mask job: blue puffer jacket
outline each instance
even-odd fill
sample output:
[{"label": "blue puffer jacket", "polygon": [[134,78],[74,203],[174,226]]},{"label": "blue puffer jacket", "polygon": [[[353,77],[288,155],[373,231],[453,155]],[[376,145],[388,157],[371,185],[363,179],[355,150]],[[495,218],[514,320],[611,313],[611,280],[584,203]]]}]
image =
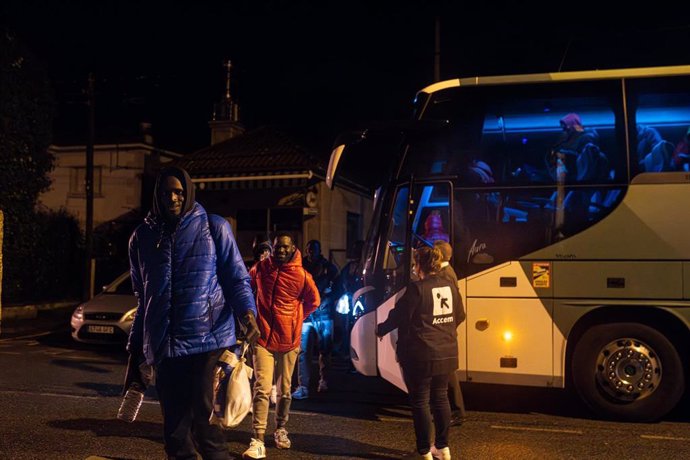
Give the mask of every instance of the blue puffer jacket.
[{"label": "blue puffer jacket", "polygon": [[220,216],[208,215],[199,203],[195,203],[190,211],[185,213],[174,232],[167,230],[161,218],[150,214],[131,236],[129,252],[133,287],[138,299],[138,307],[127,347],[131,354],[143,354],[148,364],[159,363],[162,359],[205,352],[227,347],[236,344],[234,316],[241,319],[251,310],[256,317],[256,307],[247,272],[228,222]]}]

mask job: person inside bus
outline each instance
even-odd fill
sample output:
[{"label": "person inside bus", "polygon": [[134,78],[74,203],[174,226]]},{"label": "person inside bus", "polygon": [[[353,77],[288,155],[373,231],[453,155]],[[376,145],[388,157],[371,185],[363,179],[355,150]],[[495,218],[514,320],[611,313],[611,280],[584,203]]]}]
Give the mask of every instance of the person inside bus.
[{"label": "person inside bus", "polygon": [[655,128],[642,124],[637,124],[636,128],[637,136],[637,150],[638,162],[642,162],[645,156],[651,152],[655,145],[663,140],[659,132]]},{"label": "person inside bus", "polygon": [[689,149],[690,141],[690,126],[686,132],[682,139],[676,144],[673,154],[673,163],[676,170],[683,171],[689,171],[690,153]]},{"label": "person inside bus", "polygon": [[[456,408],[452,413],[451,418],[451,426],[458,426],[462,424],[465,419],[466,415],[464,400],[459,382],[454,370],[449,377],[449,388],[453,397],[453,402]],[[452,247],[449,243],[442,240],[435,240],[434,247],[438,249],[442,255],[441,269],[439,275],[445,278],[457,287],[458,279],[456,273],[450,263],[453,253]]]},{"label": "person inside bus", "polygon": [[[378,324],[375,331],[380,340],[387,334],[398,328],[396,352],[411,403],[416,442],[417,458],[428,460],[435,458],[451,459],[448,441],[451,413],[448,392],[449,375],[458,368],[457,326],[466,318],[457,287],[446,278],[439,275],[443,256],[438,248],[425,246],[415,250],[414,259],[419,281],[410,283],[405,293],[383,322]],[[431,443],[432,421],[430,411],[433,415],[435,442]]]},{"label": "person inside bus", "polygon": [[425,241],[422,243],[431,244],[436,240],[442,240],[448,242],[449,240],[449,236],[444,227],[440,210],[432,210],[426,218],[424,224],[424,233],[420,235]]},{"label": "person inside bus", "polygon": [[646,172],[658,172],[671,171],[675,170],[674,161],[674,145],[668,141],[662,140],[655,145],[649,153],[644,156],[640,163],[640,170]]},{"label": "person inside bus", "polygon": [[575,113],[569,113],[562,118],[559,122],[562,130],[561,134],[551,150],[549,166],[552,178],[560,183],[571,182],[578,180],[583,180],[582,174],[578,174],[578,158],[586,149],[599,151],[599,136],[595,129],[586,129],[582,123],[580,116]]}]

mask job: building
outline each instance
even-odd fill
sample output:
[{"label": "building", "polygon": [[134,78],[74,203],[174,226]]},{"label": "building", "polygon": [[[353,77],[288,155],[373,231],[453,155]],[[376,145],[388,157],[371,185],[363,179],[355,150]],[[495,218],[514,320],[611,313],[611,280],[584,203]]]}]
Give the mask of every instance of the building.
[{"label": "building", "polygon": [[231,224],[243,256],[248,263],[252,260],[252,243],[257,234],[274,236],[277,231],[286,230],[294,234],[299,248],[303,249],[307,241],[314,239],[321,240],[323,254],[342,268],[348,257],[347,251],[359,239],[363,239],[366,224],[371,217],[372,202],[365,190],[354,185],[331,190],[325,185],[325,166],[289,135],[275,127],[266,126],[234,136],[176,160],[175,164],[188,170],[197,187],[197,198],[209,212],[224,216]]},{"label": "building", "polygon": [[[94,161],[93,182],[94,190],[93,213],[94,227],[113,220],[135,209],[141,209],[143,196],[150,195],[150,191],[144,190],[148,186],[143,179],[150,167],[160,161],[165,162],[182,156],[176,153],[156,148],[147,141],[124,143],[98,144],[94,145]],[[50,174],[52,184],[50,188],[39,196],[39,204],[53,210],[65,209],[77,218],[81,228],[85,228],[86,199],[85,186],[86,162],[85,145],[50,145],[49,152],[55,156],[55,168]]]}]

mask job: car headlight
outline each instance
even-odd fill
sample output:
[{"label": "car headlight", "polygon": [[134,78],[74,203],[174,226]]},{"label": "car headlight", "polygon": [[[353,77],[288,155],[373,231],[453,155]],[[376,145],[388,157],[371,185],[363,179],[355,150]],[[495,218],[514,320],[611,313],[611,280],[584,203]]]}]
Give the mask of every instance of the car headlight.
[{"label": "car headlight", "polygon": [[130,310],[123,316],[122,321],[133,321],[135,317],[137,309],[138,308],[134,308]]},{"label": "car headlight", "polygon": [[77,306],[72,315],[74,319],[79,321],[83,321],[83,315],[84,307],[82,303],[81,305]]}]

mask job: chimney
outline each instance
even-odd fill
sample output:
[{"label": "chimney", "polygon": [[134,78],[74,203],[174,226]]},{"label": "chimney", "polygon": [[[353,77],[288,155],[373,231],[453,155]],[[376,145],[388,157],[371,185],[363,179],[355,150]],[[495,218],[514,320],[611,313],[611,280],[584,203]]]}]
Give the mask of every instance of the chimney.
[{"label": "chimney", "polygon": [[142,138],[143,142],[148,145],[153,145],[153,143],[152,126],[150,122],[141,122],[140,125],[140,131]]},{"label": "chimney", "polygon": [[225,94],[222,100],[214,105],[212,120],[208,123],[211,129],[211,145],[219,143],[244,133],[244,128],[239,121],[239,106],[232,100],[231,91],[231,61],[229,60],[223,65],[226,69],[226,89]]}]

